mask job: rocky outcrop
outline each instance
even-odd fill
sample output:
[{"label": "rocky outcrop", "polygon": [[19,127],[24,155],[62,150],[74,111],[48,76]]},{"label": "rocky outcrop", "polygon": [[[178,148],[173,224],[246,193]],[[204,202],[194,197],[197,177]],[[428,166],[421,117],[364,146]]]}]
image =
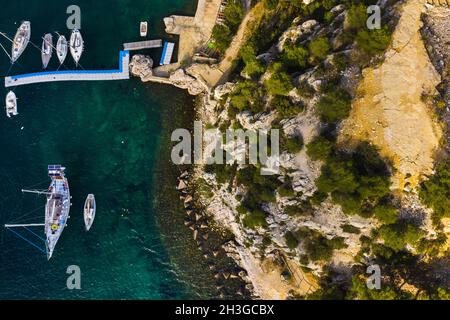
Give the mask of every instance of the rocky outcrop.
[{"label": "rocky outcrop", "polygon": [[392,161],[393,166],[396,170],[393,179],[393,188],[401,191],[407,185],[413,188],[419,184],[423,174],[431,174],[434,164],[434,155],[439,147],[442,131],[430,112],[431,107],[423,97],[435,95],[440,79],[429,58],[419,31],[422,25],[420,18],[425,9],[420,0],[409,0],[401,6],[402,15],[393,34],[391,48],[385,53],[385,61],[377,68],[368,68],[363,71],[363,79],[359,84],[357,98],[354,102],[350,117],[344,122],[340,137],[340,142],[345,145],[349,141],[369,141],[379,148],[382,156]]},{"label": "rocky outcrop", "polygon": [[190,95],[198,95],[207,91],[209,89],[204,85],[200,81],[189,75],[182,69],[179,69],[174,72],[170,74],[169,80],[173,85],[183,89],[187,89]]},{"label": "rocky outcrop", "polygon": [[134,55],[130,64],[130,69],[131,73],[135,76],[140,77],[143,82],[147,82],[149,81],[162,83],[171,84],[179,88],[188,90],[189,94],[194,95],[198,95],[202,93],[208,92],[208,87],[203,84],[202,82],[191,76],[186,73],[184,69],[180,68],[169,74],[169,78],[154,75],[153,66],[153,61],[150,57],[142,55]]},{"label": "rocky outcrop", "polygon": [[133,55],[132,60],[129,65],[131,73],[135,76],[140,77],[142,81],[145,81],[145,79],[153,75],[153,61],[149,56],[141,55]]},{"label": "rocky outcrop", "polygon": [[276,46],[277,52],[282,52],[285,45],[287,41],[294,43],[305,38],[309,36],[319,27],[319,23],[315,20],[309,20],[304,22],[300,25],[291,27],[286,31],[283,34],[280,38]]},{"label": "rocky outcrop", "polygon": [[450,138],[450,32],[450,8],[435,6],[437,7],[429,7],[423,16],[424,26],[421,31],[423,37],[425,42],[428,53],[436,69],[441,75],[442,81],[438,88],[441,98],[435,101],[435,109],[443,121],[446,125],[446,149],[450,154],[450,145],[448,142]]}]

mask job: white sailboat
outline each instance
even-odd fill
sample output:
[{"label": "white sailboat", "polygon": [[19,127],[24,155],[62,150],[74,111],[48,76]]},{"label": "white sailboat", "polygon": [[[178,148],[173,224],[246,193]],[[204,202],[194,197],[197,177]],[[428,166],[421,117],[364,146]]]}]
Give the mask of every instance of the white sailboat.
[{"label": "white sailboat", "polygon": [[43,39],[41,54],[42,59],[43,69],[46,69],[52,56],[53,50],[53,38],[51,34],[46,34]]},{"label": "white sailboat", "polygon": [[28,21],[24,21],[20,26],[17,31],[13,41],[12,42],[12,47],[11,62],[13,63],[17,61],[24,51],[28,45],[31,35],[31,23]]},{"label": "white sailboat", "polygon": [[[45,223],[17,224],[5,224],[5,228],[9,230],[19,237],[46,254],[49,260],[52,256],[56,245],[67,223],[71,205],[71,199],[68,182],[64,172],[65,168],[60,165],[48,165],[48,174],[51,179],[51,182],[48,190],[43,191],[33,190],[22,190],[22,192],[29,193],[33,193],[42,195],[46,195],[47,199],[45,210]],[[45,250],[41,248],[33,242],[14,230],[16,228],[22,228],[38,238],[45,243]],[[32,227],[42,227],[43,225],[46,238],[45,240],[28,228]]]},{"label": "white sailboat", "polygon": [[79,30],[75,28],[72,32],[70,40],[70,51],[73,58],[77,66],[84,50],[84,42],[81,34]]},{"label": "white sailboat", "polygon": [[18,115],[17,97],[13,91],[9,91],[9,92],[6,97],[6,115],[10,118],[12,117],[10,116],[14,116]]},{"label": "white sailboat", "polygon": [[64,35],[60,35],[58,39],[57,45],[56,50],[57,48],[57,56],[60,62],[60,64],[63,64],[66,58],[68,51],[68,43]]}]

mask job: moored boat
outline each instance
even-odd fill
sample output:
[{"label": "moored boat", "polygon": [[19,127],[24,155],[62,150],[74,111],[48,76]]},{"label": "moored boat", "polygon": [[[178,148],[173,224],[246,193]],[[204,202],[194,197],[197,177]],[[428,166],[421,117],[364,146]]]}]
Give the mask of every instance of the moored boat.
[{"label": "moored boat", "polygon": [[52,55],[53,51],[53,38],[51,34],[46,34],[43,39],[41,54],[42,59],[43,69],[46,69],[48,65]]},{"label": "moored boat", "polygon": [[140,25],[140,33],[141,37],[146,37],[148,32],[148,22],[144,21],[146,22],[141,22]]},{"label": "moored boat", "polygon": [[11,62],[13,63],[17,61],[22,54],[26,48],[29,42],[31,35],[31,23],[28,21],[24,21],[20,26],[17,31],[12,43],[12,47]]},{"label": "moored boat", "polygon": [[93,194],[89,194],[85,202],[84,209],[84,219],[86,230],[87,231],[89,231],[94,221],[96,212],[96,204],[95,197]]},{"label": "moored boat", "polygon": [[[65,176],[65,168],[60,165],[48,165],[48,174],[51,180],[49,188],[45,190],[30,190],[22,189],[22,193],[31,193],[41,195],[46,195],[47,201],[45,207],[45,223],[4,224],[5,228],[9,230],[24,241],[46,254],[49,261],[52,256],[56,245],[65,227],[66,227],[71,205],[71,199],[68,182]],[[45,249],[40,246],[37,242],[28,238],[12,229],[23,228],[35,237],[33,238],[44,241]],[[30,229],[36,227],[44,227],[46,238],[42,238]]]},{"label": "moored boat", "polygon": [[79,30],[75,28],[72,32],[70,40],[70,51],[73,58],[76,64],[77,66],[84,50],[84,42],[81,34]]},{"label": "moored boat", "polygon": [[61,65],[62,64],[63,64],[66,58],[68,51],[68,43],[64,35],[60,35],[58,39],[57,45],[56,50],[57,48],[57,55]]},{"label": "moored boat", "polygon": [[48,174],[51,179],[51,183],[47,193],[47,201],[45,211],[45,222],[46,244],[47,258],[51,258],[55,247],[67,223],[67,219],[69,218],[69,214],[71,203],[69,187],[67,178],[65,176],[65,168],[60,165],[48,165]]},{"label": "moored boat", "polygon": [[17,98],[14,92],[12,91],[11,91],[7,94],[6,99],[6,113],[9,118],[12,116],[18,115],[17,100]]}]

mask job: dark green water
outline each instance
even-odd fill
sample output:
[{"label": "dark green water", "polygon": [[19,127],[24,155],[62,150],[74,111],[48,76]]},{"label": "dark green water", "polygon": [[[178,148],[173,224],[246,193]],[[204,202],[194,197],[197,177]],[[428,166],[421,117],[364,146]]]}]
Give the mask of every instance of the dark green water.
[{"label": "dark green water", "polygon": [[[15,88],[19,101],[19,116],[13,119],[0,115],[0,223],[18,223],[43,222],[45,198],[33,195],[22,195],[19,190],[24,187],[45,189],[49,182],[46,172],[46,164],[62,164],[67,167],[66,173],[71,189],[73,204],[68,225],[58,243],[53,258],[48,262],[43,254],[2,228],[0,234],[0,299],[167,299],[194,298],[202,295],[192,283],[187,283],[183,271],[170,256],[162,237],[154,200],[163,181],[154,181],[157,164],[161,165],[160,154],[167,151],[167,132],[171,125],[172,113],[192,108],[192,99],[183,91],[167,86],[143,84],[135,79],[127,81],[40,84]],[[196,0],[72,1],[60,0],[32,1],[3,1],[0,13],[0,30],[13,35],[19,21],[26,19],[32,21],[32,41],[40,45],[40,35],[54,30],[69,35],[65,27],[67,5],[78,4],[82,11],[82,28],[86,49],[80,63],[86,69],[116,69],[122,42],[139,40],[139,20],[150,20],[150,36],[164,36],[162,17],[175,13],[194,14]],[[30,45],[23,56],[9,73],[14,74],[40,71],[40,53]],[[95,223],[90,233],[84,231],[82,208],[87,193],[96,194],[98,210]],[[78,265],[81,269],[81,290],[67,290],[66,285],[68,265]],[[0,55],[0,70],[2,77],[8,72],[9,64],[6,55]],[[48,69],[57,69],[57,60],[55,55]],[[1,43],[9,49],[10,45],[6,39],[0,39]],[[74,68],[69,54],[66,64],[70,68]],[[40,236],[44,230],[34,229]],[[165,198],[161,201],[177,201]]]}]

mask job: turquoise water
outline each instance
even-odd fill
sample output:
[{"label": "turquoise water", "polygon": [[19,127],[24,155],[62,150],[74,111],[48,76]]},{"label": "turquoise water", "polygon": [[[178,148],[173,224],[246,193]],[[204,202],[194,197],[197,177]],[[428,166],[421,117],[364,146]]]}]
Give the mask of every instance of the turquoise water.
[{"label": "turquoise water", "polygon": [[[89,82],[41,84],[15,88],[19,101],[19,116],[13,119],[0,115],[0,223],[18,223],[43,222],[43,209],[45,198],[34,195],[24,195],[19,191],[22,187],[44,189],[50,184],[46,172],[46,164],[61,164],[65,166],[73,198],[71,217],[50,261],[40,252],[2,228],[0,234],[0,299],[174,299],[199,297],[194,284],[185,282],[182,269],[173,262],[163,241],[155,207],[155,198],[161,182],[155,180],[155,169],[162,151],[166,152],[167,145],[161,145],[173,111],[185,108],[192,109],[192,99],[183,91],[167,86],[143,84],[134,79],[128,81],[108,82]],[[58,31],[68,36],[69,32],[65,27],[67,5],[78,4],[82,11],[82,31],[87,48],[80,62],[84,69],[116,69],[123,42],[139,40],[139,21],[148,19],[151,37],[164,36],[162,17],[175,13],[194,14],[196,0],[159,0],[83,1],[49,0],[43,1],[10,1],[3,3],[0,13],[0,30],[12,35],[20,21],[26,19],[32,22],[32,41],[40,46],[40,36],[47,32]],[[31,46],[8,74],[14,74],[40,71],[40,52]],[[83,203],[88,193],[95,193],[97,201],[97,217],[91,232],[85,233],[82,215]],[[81,270],[81,290],[67,290],[66,285],[68,265],[78,265]],[[6,55],[0,55],[0,70],[3,77],[8,72],[9,64]],[[58,65],[54,55],[48,70],[55,70]],[[6,39],[0,39],[1,43],[9,49],[10,45]],[[73,63],[68,55],[67,68],[74,68]],[[43,230],[33,229],[39,235],[43,235]],[[155,51],[151,54],[157,58],[160,52]]]}]

